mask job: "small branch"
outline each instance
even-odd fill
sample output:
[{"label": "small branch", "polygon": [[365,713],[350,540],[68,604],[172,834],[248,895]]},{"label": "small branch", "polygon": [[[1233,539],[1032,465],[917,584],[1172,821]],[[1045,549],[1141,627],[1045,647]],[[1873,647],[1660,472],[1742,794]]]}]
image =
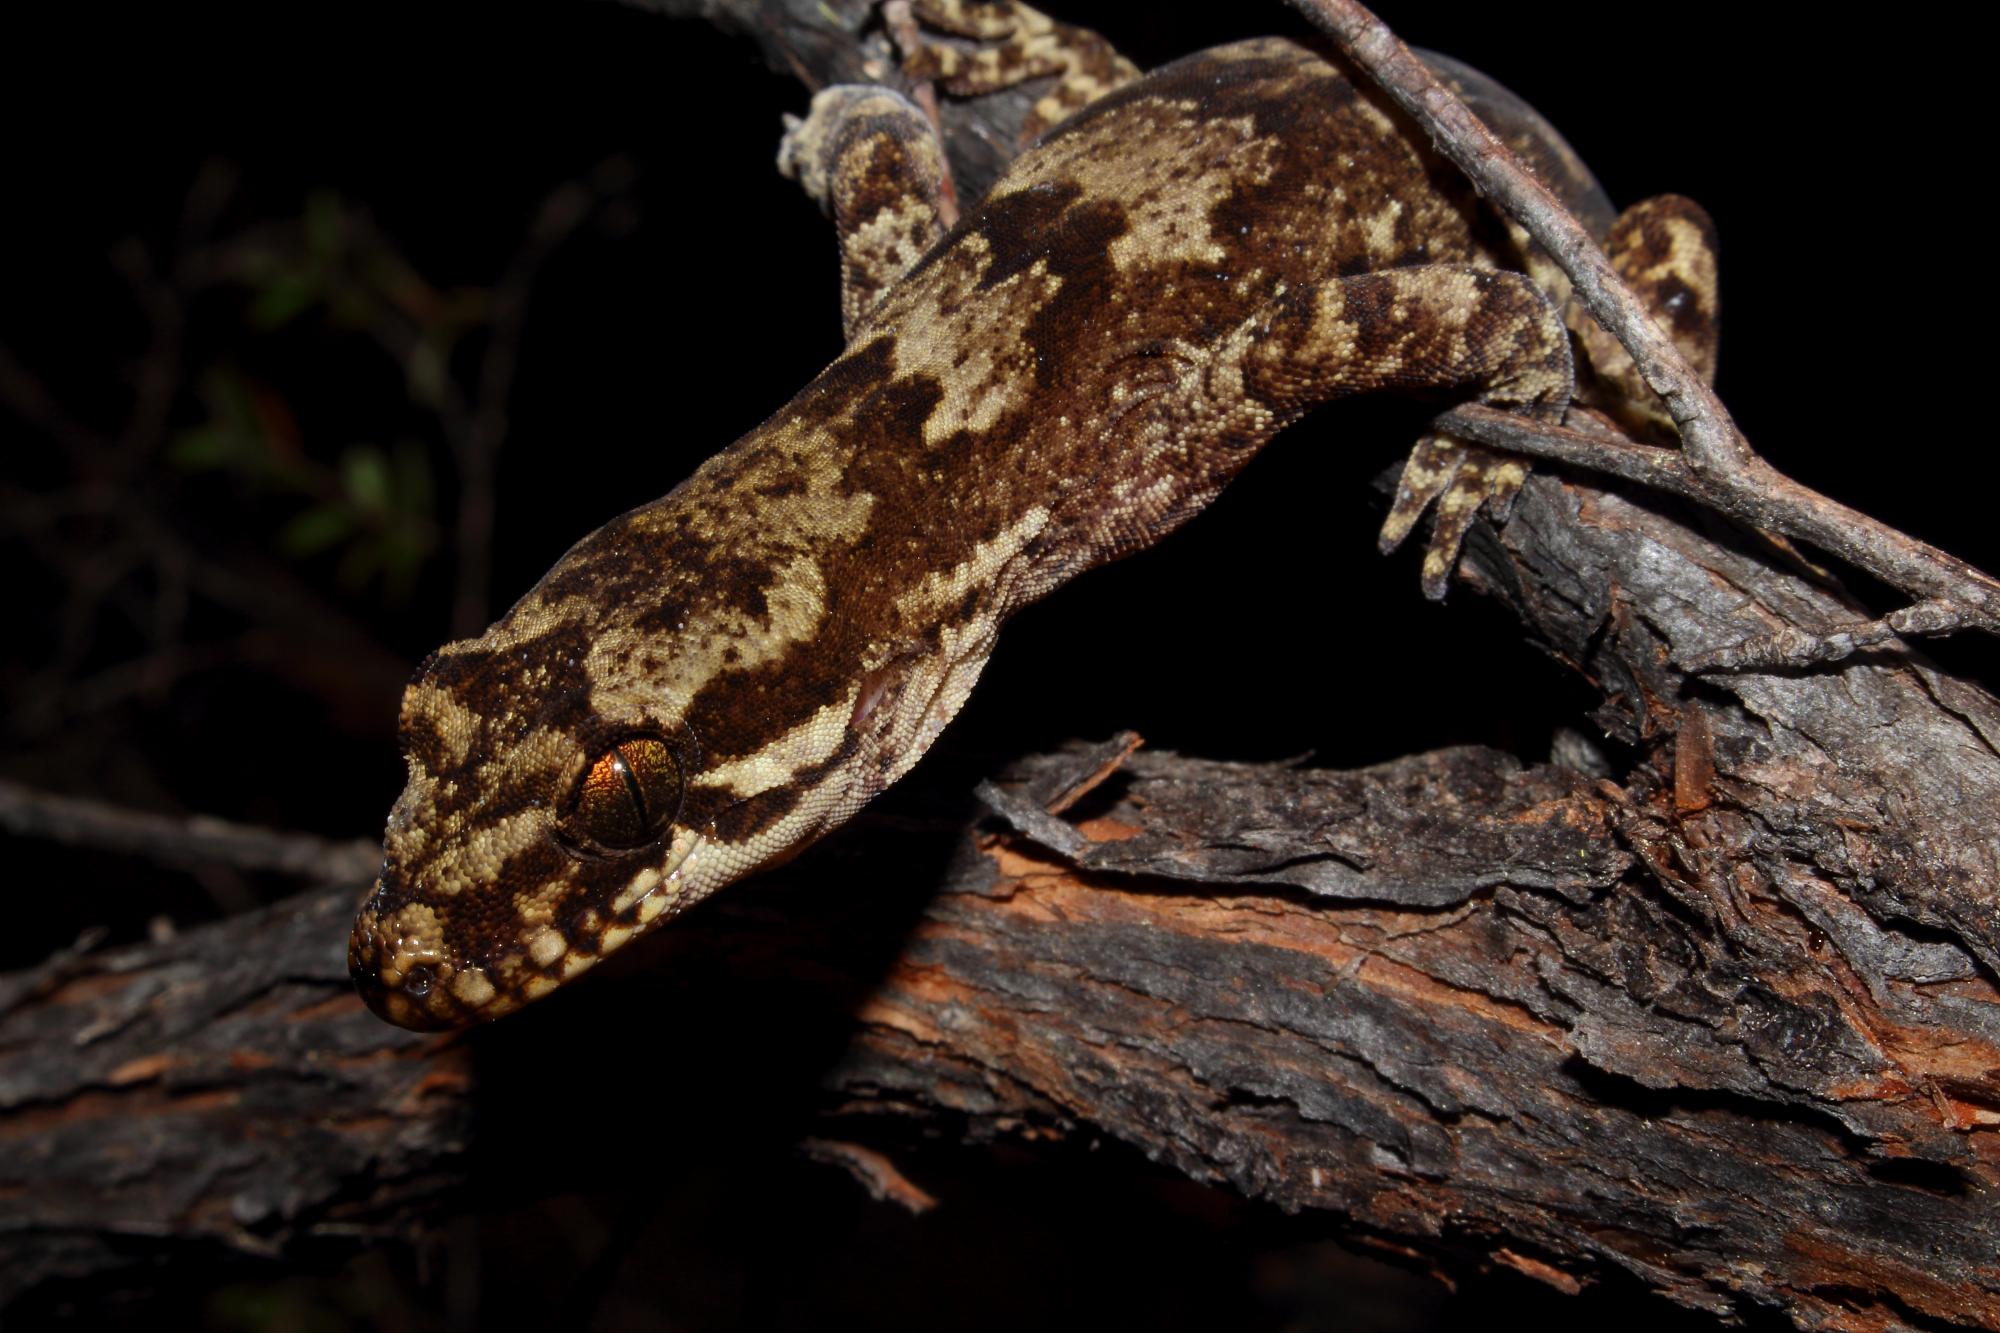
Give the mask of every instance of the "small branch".
[{"label": "small branch", "polygon": [[0,828],[11,833],[180,864],[192,862],[222,864],[239,870],[272,871],[318,881],[363,880],[372,877],[381,860],[381,845],[370,840],[331,841],[308,835],[240,824],[208,816],[171,817],[119,808],[95,801],[40,792],[9,780],[0,779]]},{"label": "small branch", "polygon": [[87,457],[103,443],[100,436],[68,413],[8,347],[0,346],[0,403],[62,445],[74,460]]},{"label": "small branch", "polygon": [[158,450],[179,385],[185,317],[181,292],[157,271],[151,255],[137,239],[128,239],[112,249],[113,266],[130,282],[135,300],[152,326],[152,340],[138,367],[135,395],[128,420],[119,434],[114,461],[119,473],[128,475]]},{"label": "small branch", "polygon": [[[1433,421],[1439,430],[1464,439],[1621,478],[1705,504],[1710,493],[1680,454],[1609,433],[1597,434],[1528,419],[1475,403],[1442,412]],[[1948,634],[1972,625],[1961,607],[1945,599],[1927,599],[1888,615],[1818,630],[1791,627],[1678,659],[1676,664],[1691,674],[1776,669],[1799,669],[1844,659],[1857,651],[1907,637]],[[1770,526],[1797,536],[1781,522]]]},{"label": "small branch", "polygon": [[1591,433],[1571,427],[1542,422],[1478,404],[1465,404],[1439,414],[1432,422],[1436,428],[1451,435],[1531,457],[1546,459],[1637,482],[1648,487],[1698,501],[1704,498],[1704,491],[1679,452],[1631,441],[1621,435]]},{"label": "small branch", "polygon": [[1528,231],[1570,277],[1585,308],[1627,349],[1649,386],[1661,397],[1681,432],[1688,470],[1703,503],[1744,522],[1807,541],[1859,567],[1926,604],[1924,614],[1909,618],[1937,633],[1970,628],[2000,636],[2000,582],[1962,561],[1809,489],[1774,470],[1752,451],[1712,388],[1690,367],[1580,223],[1520,165],[1509,149],[1366,8],[1352,0],[1291,0],[1431,135],[1438,150],[1468,175],[1479,190]]},{"label": "small branch", "polygon": [[1889,643],[1901,638],[1947,633],[1963,626],[1956,607],[1934,601],[1914,604],[1888,616],[1822,633],[1788,629],[1677,660],[1679,666],[1693,674],[1778,668],[1800,669],[1821,663],[1837,661],[1863,649]]}]

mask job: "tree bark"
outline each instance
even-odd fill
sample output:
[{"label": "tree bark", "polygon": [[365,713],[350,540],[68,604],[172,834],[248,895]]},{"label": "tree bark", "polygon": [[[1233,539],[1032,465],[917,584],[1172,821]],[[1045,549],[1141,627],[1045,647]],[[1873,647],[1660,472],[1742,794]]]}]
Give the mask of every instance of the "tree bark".
[{"label": "tree bark", "polygon": [[[599,1172],[591,1125],[582,1108],[629,1104],[633,1033],[694,1092],[647,1127],[668,1141],[725,1117],[751,1068],[822,1072],[822,1139],[896,1145],[914,1124],[966,1140],[1108,1134],[1183,1172],[1448,1262],[1500,1262],[1569,1290],[1620,1270],[1681,1303],[1730,1316],[1775,1309],[1805,1328],[1884,1329],[1924,1321],[2000,1329],[2000,840],[2000,704],[1895,643],[1816,670],[1690,679],[1671,664],[1779,629],[1819,631],[1857,619],[1858,606],[1788,551],[1614,483],[1541,472],[1501,528],[1477,528],[1463,573],[1599,691],[1610,755],[1579,742],[1566,768],[1455,748],[1350,773],[1220,763],[1114,747],[1024,759],[995,777],[985,819],[913,822],[895,802],[765,883],[726,896],[561,996],[472,1037],[411,1035],[380,1024],[351,995],[342,950],[358,885],[342,884],[160,944],[64,955],[0,983],[0,1301],[197,1252],[266,1256],[413,1232],[476,1186],[479,1161],[519,1162],[529,1184]],[[820,48],[751,5],[749,29],[817,78]]]},{"label": "tree bark", "polygon": [[[966,1139],[1106,1133],[1186,1172],[1429,1254],[1502,1262],[1568,1287],[1620,1268],[1676,1300],[1727,1315],[1772,1306],[1806,1327],[1891,1328],[1914,1318],[2000,1327],[2000,999],[1996,997],[2000,705],[1900,648],[1813,672],[1688,682],[1668,664],[1681,653],[1784,624],[1816,629],[1852,608],[1759,543],[1588,483],[1536,476],[1504,529],[1478,538],[1468,573],[1605,692],[1599,719],[1631,759],[1619,782],[1468,747],[1344,773],[1099,750],[1021,760],[986,793],[998,817],[943,840],[886,816],[658,937],[649,959],[469,1040],[394,1032],[362,1011],[347,989],[341,952],[354,885],[157,945],[59,960],[8,983],[0,1050],[0,1224],[14,1239],[4,1296],[49,1275],[99,1273],[170,1237],[271,1254],[340,1233],[407,1230],[460,1181],[471,1110],[497,1091],[474,1067],[535,1066],[630,1014],[701,1013],[706,1060],[802,1058],[851,1014],[844,1052],[824,1061],[831,1139],[888,1134],[884,1120],[911,1117]],[[774,1036],[772,1014],[834,1016],[818,1037]],[[590,1105],[612,1095],[588,1077],[564,1094]],[[692,1081],[727,1084],[695,1060]],[[496,1134],[552,1132],[517,1120]]]}]

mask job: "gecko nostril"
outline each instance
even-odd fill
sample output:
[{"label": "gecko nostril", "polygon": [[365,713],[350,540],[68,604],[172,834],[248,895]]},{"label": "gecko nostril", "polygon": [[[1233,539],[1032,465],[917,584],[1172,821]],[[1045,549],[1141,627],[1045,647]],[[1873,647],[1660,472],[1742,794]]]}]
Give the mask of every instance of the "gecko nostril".
[{"label": "gecko nostril", "polygon": [[434,970],[429,964],[418,964],[409,968],[405,974],[402,989],[412,998],[422,1000],[429,994],[434,978]]}]

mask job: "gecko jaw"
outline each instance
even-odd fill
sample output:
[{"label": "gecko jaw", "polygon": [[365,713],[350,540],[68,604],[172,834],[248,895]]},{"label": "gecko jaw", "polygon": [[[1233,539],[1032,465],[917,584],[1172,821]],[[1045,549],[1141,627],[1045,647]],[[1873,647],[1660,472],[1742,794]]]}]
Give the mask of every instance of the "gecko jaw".
[{"label": "gecko jaw", "polygon": [[379,878],[359,914],[349,942],[348,965],[360,996],[374,1013],[395,1025],[415,1030],[445,1030],[496,1019],[548,994],[705,895],[691,891],[686,874],[690,861],[709,840],[702,831],[676,826],[662,862],[637,871],[605,911],[587,914],[600,919],[593,930],[524,926],[506,947],[479,961],[451,949],[436,928],[435,915],[418,900],[387,911],[383,901],[394,897]]}]

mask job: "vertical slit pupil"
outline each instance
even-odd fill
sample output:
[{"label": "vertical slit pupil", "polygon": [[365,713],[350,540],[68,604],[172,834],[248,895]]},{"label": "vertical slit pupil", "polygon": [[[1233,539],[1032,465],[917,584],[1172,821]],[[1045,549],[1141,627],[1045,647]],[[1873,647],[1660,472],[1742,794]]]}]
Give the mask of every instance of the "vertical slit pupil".
[{"label": "vertical slit pupil", "polygon": [[651,822],[650,812],[643,787],[635,770],[635,765],[626,753],[626,746],[622,744],[613,748],[611,755],[614,769],[622,780],[637,816],[637,829],[642,832],[650,828]]},{"label": "vertical slit pupil", "polygon": [[576,820],[572,827],[590,841],[609,849],[634,849],[650,841],[678,810],[683,788],[680,767],[665,743],[653,737],[636,736],[612,742],[595,757],[578,790],[566,819]]}]

